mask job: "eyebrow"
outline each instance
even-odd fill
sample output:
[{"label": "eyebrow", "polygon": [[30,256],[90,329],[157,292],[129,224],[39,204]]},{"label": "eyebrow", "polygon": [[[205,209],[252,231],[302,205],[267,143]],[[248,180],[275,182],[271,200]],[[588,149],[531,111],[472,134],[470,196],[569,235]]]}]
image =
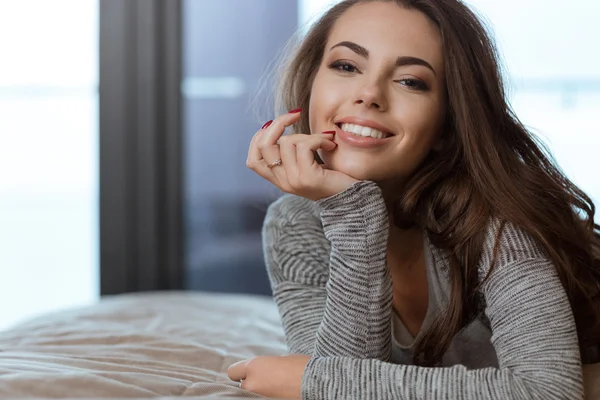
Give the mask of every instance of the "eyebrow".
[{"label": "eyebrow", "polygon": [[[434,68],[426,61],[422,59],[416,57],[408,56],[401,56],[396,59],[395,66],[398,67],[413,65],[420,65],[428,68],[436,75]],[[349,41],[343,41],[331,47],[330,51],[338,47],[346,47],[348,48],[360,56],[367,59],[369,58],[369,51],[364,47],[356,43]]]}]

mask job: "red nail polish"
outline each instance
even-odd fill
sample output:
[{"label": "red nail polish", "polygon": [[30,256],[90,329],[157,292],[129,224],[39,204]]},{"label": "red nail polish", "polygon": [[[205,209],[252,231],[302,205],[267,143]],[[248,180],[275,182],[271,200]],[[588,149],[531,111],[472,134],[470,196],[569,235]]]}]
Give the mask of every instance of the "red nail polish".
[{"label": "red nail polish", "polygon": [[261,129],[265,129],[269,127],[273,122],[273,120],[271,120],[269,121],[263,125]]},{"label": "red nail polish", "polygon": [[299,113],[303,110],[300,108],[295,109],[288,112],[291,114]]},{"label": "red nail polish", "polygon": [[327,131],[321,132],[324,134],[331,134],[335,135],[336,131],[332,130],[331,131]]}]

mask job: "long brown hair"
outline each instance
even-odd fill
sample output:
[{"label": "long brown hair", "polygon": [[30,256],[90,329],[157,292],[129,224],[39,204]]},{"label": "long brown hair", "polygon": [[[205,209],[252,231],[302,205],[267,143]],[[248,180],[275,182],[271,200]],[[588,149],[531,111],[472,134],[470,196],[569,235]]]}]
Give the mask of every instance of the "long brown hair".
[{"label": "long brown hair", "polygon": [[[594,223],[595,208],[590,198],[567,178],[557,167],[545,146],[524,127],[508,104],[497,51],[485,26],[475,14],[459,0],[345,0],[334,6],[314,24],[284,68],[278,91],[281,103],[288,109],[299,107],[308,109],[311,86],[323,57],[325,45],[333,25],[344,12],[356,4],[374,1],[385,1],[422,12],[435,23],[440,30],[444,49],[448,108],[444,134],[444,149],[440,152],[432,152],[414,174],[394,204],[394,223],[405,226],[407,221],[426,229],[433,244],[449,254],[451,293],[449,308],[433,324],[417,344],[414,362],[421,365],[438,365],[454,336],[480,312],[478,267],[489,222],[492,218],[522,228],[539,243],[555,266],[574,312],[582,355],[587,347],[598,344],[600,337],[597,301],[600,287],[600,227]],[[309,116],[305,114],[295,128],[296,132],[309,132]]]}]

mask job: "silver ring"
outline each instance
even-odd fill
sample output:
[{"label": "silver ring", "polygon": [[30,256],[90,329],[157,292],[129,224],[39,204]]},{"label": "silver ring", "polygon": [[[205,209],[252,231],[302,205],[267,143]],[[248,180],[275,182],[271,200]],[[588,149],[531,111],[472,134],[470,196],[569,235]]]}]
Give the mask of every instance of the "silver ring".
[{"label": "silver ring", "polygon": [[276,166],[280,166],[282,165],[282,161],[281,159],[277,159],[277,160],[267,165],[268,168],[272,168]]}]

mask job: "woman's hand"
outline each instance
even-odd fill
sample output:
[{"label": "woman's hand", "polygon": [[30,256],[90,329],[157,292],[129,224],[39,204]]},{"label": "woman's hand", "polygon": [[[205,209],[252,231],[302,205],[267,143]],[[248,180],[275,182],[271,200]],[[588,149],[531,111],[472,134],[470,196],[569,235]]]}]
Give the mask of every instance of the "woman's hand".
[{"label": "woman's hand", "polygon": [[317,200],[332,196],[345,190],[358,180],[340,172],[325,169],[315,160],[313,152],[319,149],[326,151],[333,151],[338,145],[333,141],[335,133],[322,133],[309,135],[303,134],[283,135],[285,128],[297,122],[300,118],[300,112],[292,112],[276,118],[272,123],[268,123],[256,133],[251,142],[248,155],[247,166],[261,176],[277,186],[283,191],[313,200]]},{"label": "woman's hand", "polygon": [[260,356],[252,359],[239,362],[234,364],[229,367],[228,372],[229,378],[234,381],[241,382],[241,388],[267,397],[285,399],[301,399],[301,387],[304,370],[311,357],[304,355],[287,355],[285,356]]}]

